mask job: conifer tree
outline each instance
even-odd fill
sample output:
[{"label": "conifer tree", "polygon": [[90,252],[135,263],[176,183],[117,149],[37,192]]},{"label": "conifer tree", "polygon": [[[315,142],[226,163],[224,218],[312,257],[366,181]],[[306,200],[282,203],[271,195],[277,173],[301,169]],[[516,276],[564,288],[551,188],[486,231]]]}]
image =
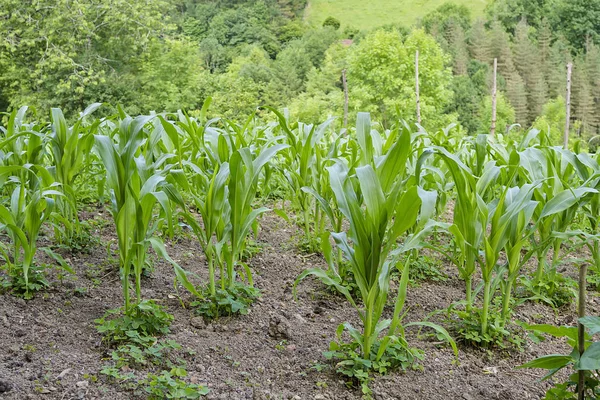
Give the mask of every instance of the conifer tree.
[{"label": "conifer tree", "polygon": [[584,138],[585,138],[592,133],[593,113],[594,105],[586,67],[585,58],[581,56],[576,58],[573,66],[572,83],[572,112],[573,118],[581,123],[581,127],[578,134]]},{"label": "conifer tree", "polygon": [[449,50],[453,58],[453,73],[456,75],[466,75],[469,61],[469,55],[466,43],[466,36],[463,28],[458,24],[454,23],[449,26]]},{"label": "conifer tree", "polygon": [[540,67],[541,63],[540,51],[537,45],[532,42],[529,36],[530,28],[524,18],[516,25],[513,50],[515,67],[524,80],[527,99],[527,118],[524,122],[528,125],[535,120],[535,118],[541,114],[542,108],[546,101],[546,86],[544,76]]},{"label": "conifer tree", "polygon": [[529,115],[527,105],[527,94],[524,81],[518,72],[515,70],[506,77],[506,95],[515,112],[515,120],[524,127],[528,127],[528,121]]},{"label": "conifer tree", "polygon": [[469,33],[469,51],[472,58],[478,61],[486,63],[490,63],[490,44],[488,38],[488,34],[485,28],[484,21],[479,18],[473,25]]},{"label": "conifer tree", "polygon": [[489,35],[490,61],[497,57],[498,61],[498,71],[504,78],[508,80],[510,75],[516,71],[512,57],[512,53],[510,43],[510,37],[503,27],[498,21],[493,21]]},{"label": "conifer tree", "polygon": [[589,40],[587,47],[586,55],[585,57],[586,71],[589,83],[590,90],[590,94],[592,98],[592,110],[590,122],[590,128],[595,136],[600,130],[600,49],[597,45],[590,41]]},{"label": "conifer tree", "polygon": [[547,81],[549,78],[551,66],[551,56],[552,34],[549,22],[546,18],[543,18],[540,27],[537,32],[537,45],[539,50],[540,62],[541,69],[544,75],[544,79]]}]

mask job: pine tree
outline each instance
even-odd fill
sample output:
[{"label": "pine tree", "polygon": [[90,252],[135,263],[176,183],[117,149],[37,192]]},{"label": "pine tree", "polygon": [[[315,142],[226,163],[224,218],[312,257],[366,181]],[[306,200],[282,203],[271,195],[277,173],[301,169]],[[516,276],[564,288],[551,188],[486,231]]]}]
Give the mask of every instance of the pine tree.
[{"label": "pine tree", "polygon": [[497,57],[498,61],[498,71],[504,78],[508,80],[508,77],[515,72],[515,67],[513,62],[509,36],[506,32],[503,27],[498,21],[493,21],[489,36],[490,61]]},{"label": "pine tree", "polygon": [[490,63],[490,44],[488,38],[488,34],[485,28],[484,21],[479,18],[473,25],[469,33],[469,51],[472,58],[478,61],[486,63]]},{"label": "pine tree", "polygon": [[467,74],[467,69],[469,61],[469,55],[467,47],[464,29],[458,23],[452,23],[449,27],[449,50],[453,57],[453,73],[456,75],[463,75]]},{"label": "pine tree", "polygon": [[515,120],[525,128],[528,124],[527,92],[524,81],[517,71],[514,71],[506,77],[506,95],[515,112]]},{"label": "pine tree", "polygon": [[537,39],[540,59],[540,63],[541,69],[544,75],[544,79],[547,81],[549,78],[551,66],[551,49],[552,33],[550,27],[550,25],[545,17],[544,17],[538,30],[537,35]]},{"label": "pine tree", "polygon": [[513,48],[514,62],[516,69],[524,80],[527,97],[527,118],[524,122],[528,125],[534,121],[536,117],[540,115],[547,98],[546,84],[543,72],[540,67],[541,63],[541,58],[539,48],[530,40],[529,33],[530,28],[523,18],[515,28],[515,35]]},{"label": "pine tree", "polygon": [[578,133],[585,138],[593,131],[592,129],[594,105],[586,67],[585,58],[583,57],[578,57],[574,63],[572,77],[572,117],[581,123],[581,131]]},{"label": "pine tree", "polygon": [[554,98],[558,96],[565,96],[566,80],[566,66],[568,62],[572,61],[568,45],[563,37],[559,37],[551,47],[548,64],[549,65],[547,78],[548,94],[550,98]]},{"label": "pine tree", "polygon": [[594,134],[598,134],[600,130],[600,49],[593,42],[589,41],[587,46],[586,57],[585,55],[586,73],[588,78],[590,90],[590,94],[592,98],[592,109],[591,118],[589,123]]}]

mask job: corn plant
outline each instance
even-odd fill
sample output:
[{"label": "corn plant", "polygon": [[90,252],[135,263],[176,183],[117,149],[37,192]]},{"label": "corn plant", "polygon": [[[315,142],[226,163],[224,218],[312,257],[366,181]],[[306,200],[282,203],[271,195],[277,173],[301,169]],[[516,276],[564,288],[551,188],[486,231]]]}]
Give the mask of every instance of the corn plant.
[{"label": "corn plant", "polygon": [[191,196],[195,206],[202,220],[202,225],[197,220],[194,214],[186,210],[182,210],[182,215],[197,237],[207,259],[209,278],[209,293],[212,298],[216,298],[216,267],[222,267],[224,264],[222,248],[228,235],[223,217],[227,206],[227,182],[229,178],[229,164],[225,162],[221,164],[216,164],[213,173],[209,174],[194,164],[188,164],[192,172],[186,175],[177,173],[178,182]]},{"label": "corn plant", "polygon": [[[11,166],[44,165],[45,149],[45,145],[44,141],[45,137],[44,126],[37,123],[25,123],[25,117],[29,107],[24,106],[19,109],[12,112],[9,117],[7,127],[0,127],[2,134],[0,142],[0,161],[3,166]],[[27,184],[36,185],[36,181],[30,179],[30,172],[26,167],[14,172],[23,184]]]},{"label": "corn plant", "polygon": [[[154,116],[140,116],[135,118],[127,117],[119,122],[117,144],[110,136],[95,135],[95,147],[101,158],[106,169],[106,183],[111,195],[111,205],[110,210],[117,231],[125,314],[131,313],[134,307],[142,301],[141,284],[141,277],[148,249],[152,245],[156,250],[161,248],[157,238],[151,237],[154,228],[153,219],[155,206],[157,202],[167,221],[171,221],[171,200],[183,204],[173,185],[166,179],[171,166],[167,162],[170,156],[166,155],[151,163],[142,155],[138,155],[140,148],[148,138],[144,128]],[[135,278],[135,300],[133,306],[130,297],[129,278],[132,271]],[[164,251],[158,251],[164,256]],[[183,278],[179,272],[178,277]]]},{"label": "corn plant", "polygon": [[[265,207],[253,209],[253,203],[257,193],[260,179],[265,168],[277,153],[288,146],[284,144],[273,144],[271,140],[261,146],[235,148],[241,144],[247,144],[236,126],[233,134],[196,125],[193,120],[184,124],[171,125],[168,121],[162,122],[170,137],[176,136],[177,129],[192,138],[192,153],[190,158],[180,157],[181,169],[174,174],[178,183],[191,198],[202,220],[202,225],[196,219],[196,215],[188,210],[182,210],[182,216],[195,234],[199,241],[207,258],[209,276],[208,293],[208,304],[201,302],[199,312],[210,318],[214,318],[224,311],[245,313],[249,303],[259,294],[253,287],[253,279],[251,271],[247,264],[241,261],[241,257],[246,247],[248,235],[252,229],[257,227],[257,218],[269,209]],[[236,280],[239,266],[243,267],[243,275],[248,286],[243,286]],[[217,267],[220,271],[218,289],[216,274]],[[203,295],[194,288],[194,294],[204,299]]]},{"label": "corn plant", "polygon": [[285,160],[283,173],[291,189],[292,201],[302,214],[302,222],[305,238],[308,242],[310,247],[314,247],[316,240],[310,230],[311,218],[314,222],[315,237],[321,236],[319,230],[324,222],[320,207],[315,201],[313,214],[311,217],[311,210],[313,206],[311,193],[320,193],[321,176],[327,156],[325,147],[321,143],[325,138],[326,132],[333,119],[328,120],[320,125],[306,125],[300,122],[290,127],[284,115],[273,109],[279,120],[279,126],[284,133],[286,141],[289,146],[283,154]]},{"label": "corn plant", "polygon": [[[533,199],[539,203],[532,217],[537,230],[536,235],[530,235],[531,246],[535,251],[538,262],[536,271],[531,279],[524,277],[523,282],[531,294],[530,298],[543,301],[553,306],[559,306],[569,301],[572,296],[570,292],[560,286],[565,280],[557,271],[557,266],[560,261],[560,250],[563,239],[553,233],[566,231],[577,217],[579,207],[578,200],[595,190],[585,185],[580,185],[575,181],[569,182],[572,176],[578,176],[574,172],[582,168],[575,168],[576,162],[572,153],[550,148],[528,148],[520,153],[521,162],[524,167],[520,170],[529,182],[538,182],[535,189]],[[549,251],[552,250],[551,263],[547,261]]]},{"label": "corn plant", "polygon": [[[9,206],[0,204],[0,230],[7,233],[12,243],[11,255],[3,248],[2,255],[8,267],[8,273],[12,280],[11,285],[17,294],[23,295],[27,299],[33,298],[33,292],[47,285],[41,270],[35,269],[34,260],[37,250],[37,242],[42,226],[50,217],[54,209],[57,197],[62,196],[59,186],[45,168],[38,166],[13,167],[1,167],[0,172],[3,176],[3,180],[8,179],[4,186],[12,188]],[[61,266],[71,272],[73,272],[64,261]],[[15,173],[19,174],[6,178],[6,173]],[[22,181],[25,176],[28,181]]]},{"label": "corn plant", "polygon": [[252,273],[247,265],[239,261],[246,244],[247,237],[258,217],[269,210],[266,206],[254,209],[252,205],[257,193],[260,176],[264,166],[281,150],[287,148],[288,144],[278,144],[270,146],[266,144],[256,150],[255,156],[250,148],[245,147],[233,152],[229,161],[228,203],[229,207],[225,211],[224,219],[228,227],[228,240],[223,249],[227,271],[222,271],[221,281],[222,289],[233,286],[236,279],[236,267],[240,264],[244,267],[246,281],[251,287],[253,284]]},{"label": "corn plant", "polygon": [[[539,334],[548,334],[560,338],[564,337],[573,349],[569,354],[553,354],[540,357],[522,365],[517,368],[539,368],[549,370],[542,380],[551,379],[557,372],[569,367],[574,371],[565,382],[556,384],[546,392],[546,398],[575,399],[581,400],[598,398],[600,394],[600,381],[599,377],[600,371],[600,341],[593,340],[593,336],[600,332],[600,317],[586,315],[586,277],[588,268],[587,261],[584,260],[579,266],[578,295],[578,327],[569,326],[557,327],[550,325],[525,325],[526,328]],[[594,249],[600,239],[600,236],[580,231],[573,232],[560,232],[556,235],[565,241],[575,237],[581,240],[580,245],[586,245],[592,253],[592,262],[596,263]]]},{"label": "corn plant", "polygon": [[94,133],[101,121],[96,118],[89,127],[85,125],[84,119],[103,104],[96,103],[91,105],[82,112],[80,117],[73,126],[68,127],[62,111],[55,107],[51,111],[52,132],[50,136],[50,147],[52,158],[52,166],[51,170],[63,193],[57,202],[58,212],[54,214],[54,218],[60,222],[63,228],[55,230],[57,239],[64,244],[71,243],[82,236],[82,228],[78,214],[76,187],[74,187],[75,180],[81,171],[94,143]]},{"label": "corn plant", "polygon": [[470,313],[473,303],[473,277],[479,257],[479,252],[483,245],[484,235],[488,217],[488,211],[485,206],[484,197],[499,175],[499,168],[493,163],[487,163],[487,169],[482,177],[477,179],[469,167],[462,162],[458,157],[439,147],[435,150],[445,162],[452,175],[455,186],[456,196],[453,215],[453,222],[448,231],[453,235],[453,239],[457,254],[452,259],[458,269],[460,277],[465,281],[466,311]]}]

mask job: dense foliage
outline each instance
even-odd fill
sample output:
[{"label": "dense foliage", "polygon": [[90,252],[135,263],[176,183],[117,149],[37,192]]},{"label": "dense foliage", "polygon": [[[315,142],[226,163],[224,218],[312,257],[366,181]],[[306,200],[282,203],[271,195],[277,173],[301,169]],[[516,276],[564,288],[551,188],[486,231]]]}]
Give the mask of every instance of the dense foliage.
[{"label": "dense foliage", "polygon": [[564,112],[561,107],[552,106],[564,102],[566,62],[574,61],[572,109],[573,135],[586,141],[597,134],[600,126],[600,55],[597,19],[600,1],[494,0],[486,8],[486,20],[473,21],[468,8],[447,3],[423,17],[416,28],[390,26],[362,33],[331,17],[312,27],[303,22],[305,0],[218,1],[198,0],[151,0],[146,2],[96,1],[26,2],[3,0],[0,15],[0,110],[13,110],[24,103],[41,110],[60,103],[68,118],[95,101],[123,105],[132,113],[178,109],[199,110],[205,99],[212,96],[215,113],[241,121],[259,106],[289,107],[294,116],[313,123],[331,116],[342,117],[344,105],[342,70],[347,70],[350,111],[369,111],[386,125],[398,116],[412,122],[415,118],[414,52],[420,50],[421,110],[425,126],[433,130],[457,121],[466,133],[475,134],[489,129],[491,66],[494,56],[499,59],[500,116],[497,127],[501,131],[518,122],[524,129],[532,125],[550,130],[553,141]]}]

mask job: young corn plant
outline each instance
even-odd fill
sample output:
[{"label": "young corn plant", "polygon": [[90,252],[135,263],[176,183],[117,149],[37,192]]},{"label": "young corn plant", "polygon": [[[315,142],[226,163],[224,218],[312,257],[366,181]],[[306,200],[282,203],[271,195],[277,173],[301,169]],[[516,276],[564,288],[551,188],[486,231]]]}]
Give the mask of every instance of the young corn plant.
[{"label": "young corn plant", "polygon": [[[579,198],[583,197],[595,189],[585,186],[580,186],[575,182],[569,182],[569,178],[574,174],[574,166],[571,160],[572,154],[547,148],[543,149],[529,148],[520,153],[523,166],[522,170],[529,182],[539,182],[534,191],[534,199],[539,203],[533,215],[533,220],[537,229],[537,235],[530,235],[532,247],[536,250],[536,255],[538,262],[537,269],[532,278],[522,278],[523,282],[530,294],[529,298],[545,302],[554,307],[559,307],[569,302],[574,295],[564,287],[565,278],[557,272],[557,268],[560,258],[560,251],[563,240],[553,232],[566,232],[577,216],[577,203]],[[552,250],[552,260],[549,265],[547,259],[549,251]]]},{"label": "young corn plant", "polygon": [[509,314],[509,310],[512,288],[517,277],[521,264],[521,250],[526,241],[527,235],[531,232],[526,232],[533,213],[538,203],[531,200],[533,193],[533,185],[528,184],[521,187],[506,188],[502,193],[496,204],[489,207],[491,220],[489,235],[484,235],[484,261],[482,265],[482,274],[484,285],[484,294],[481,321],[481,330],[484,340],[490,325],[488,319],[490,302],[493,295],[492,282],[492,274],[496,271],[499,257],[503,249],[506,251],[508,276],[504,283],[502,305],[499,327],[501,329],[505,327]]},{"label": "young corn plant", "polygon": [[[2,135],[0,139],[0,161],[2,165],[9,167],[19,166],[24,167],[31,165],[44,165],[45,151],[45,127],[37,123],[25,123],[25,117],[29,107],[24,106],[19,109],[12,112],[9,116],[7,127],[0,127],[0,131]],[[31,184],[31,188],[36,185],[36,181],[30,179],[30,173],[28,168],[21,168],[13,173],[25,185]]]},{"label": "young corn plant", "polygon": [[[364,392],[368,393],[369,372],[375,371],[383,373],[388,369],[412,366],[422,355],[418,350],[409,346],[405,338],[404,328],[401,324],[408,280],[409,261],[400,262],[402,256],[420,244],[420,235],[414,235],[399,246],[397,241],[417,223],[422,202],[416,186],[406,186],[406,161],[410,152],[410,133],[404,130],[387,154],[374,159],[367,114],[361,114],[364,129],[359,130],[361,145],[367,152],[362,156],[361,166],[355,169],[355,174],[351,175],[348,167],[342,160],[327,168],[337,205],[349,224],[349,232],[332,232],[333,237],[348,262],[355,279],[361,303],[355,302],[347,289],[329,276],[323,269],[313,269],[305,271],[296,279],[296,284],[309,275],[316,276],[324,282],[337,288],[358,311],[362,324],[362,331],[347,323],[341,324],[337,331],[338,339],[330,344],[330,352],[325,356],[339,360],[338,371],[360,381]],[[394,269],[399,270],[402,276],[392,318],[381,320],[390,290],[390,275]],[[353,341],[344,344],[342,336],[346,329]],[[443,329],[432,324],[427,324],[448,337]]]},{"label": "young corn plant", "polygon": [[[580,400],[600,398],[600,341],[593,340],[594,335],[600,334],[600,317],[586,315],[586,294],[588,261],[584,260],[579,266],[578,295],[578,327],[569,326],[557,327],[550,325],[525,325],[526,328],[539,334],[547,334],[561,338],[566,338],[569,345],[573,350],[568,354],[553,354],[540,357],[518,367],[519,368],[539,368],[549,370],[542,380],[546,380],[552,377],[559,371],[568,368],[573,370],[566,381],[555,385],[547,391],[545,399],[575,399]],[[580,231],[556,233],[563,240],[568,240],[575,237],[580,239],[582,244],[588,247],[592,255],[591,263],[597,267],[597,261],[594,248],[600,240],[600,236]]]},{"label": "young corn plant", "polygon": [[[517,214],[514,218],[509,221],[509,225],[507,231],[507,238],[504,246],[504,250],[506,257],[506,278],[501,282],[502,290],[502,304],[501,321],[500,326],[504,329],[510,316],[512,292],[516,285],[517,279],[524,264],[534,252],[528,252],[525,258],[522,253],[531,235],[535,233],[535,227],[530,224],[534,210],[537,206],[537,202],[529,199],[527,205],[521,210]],[[510,188],[504,203],[505,207],[509,207],[514,201],[518,201],[519,194],[531,197],[532,193],[527,193],[531,188],[527,186]]]},{"label": "young corn plant", "polygon": [[[279,125],[284,132],[286,141],[289,146],[283,154],[285,161],[283,173],[291,189],[292,201],[301,212],[305,238],[311,251],[316,250],[318,246],[318,241],[322,235],[321,228],[324,222],[320,206],[314,201],[314,211],[312,216],[313,205],[311,193],[320,193],[321,176],[323,172],[323,168],[327,158],[327,149],[322,143],[326,138],[327,130],[333,120],[332,118],[319,125],[306,125],[300,122],[290,127],[284,115],[273,109],[272,110],[279,119]],[[314,221],[314,233],[311,229],[311,220]]]},{"label": "young corn plant", "polygon": [[221,271],[221,289],[232,288],[236,281],[236,269],[240,264],[243,268],[246,282],[252,287],[253,283],[252,274],[247,264],[240,261],[242,253],[246,245],[248,235],[257,222],[258,217],[270,210],[265,207],[253,208],[253,203],[257,193],[261,173],[265,165],[280,151],[288,147],[287,143],[271,145],[267,143],[262,147],[256,148],[254,155],[250,148],[246,147],[234,151],[229,161],[229,177],[227,198],[228,206],[225,210],[224,218],[228,231],[227,241],[223,248],[223,252],[226,269]]},{"label": "young corn plant", "polygon": [[96,103],[91,105],[82,112],[80,117],[73,126],[68,126],[61,110],[57,108],[51,109],[51,122],[52,132],[50,136],[50,152],[52,156],[52,165],[50,169],[64,194],[57,199],[57,212],[52,216],[62,225],[61,229],[56,223],[55,235],[57,240],[62,244],[79,248],[83,247],[91,242],[89,234],[85,235],[78,213],[78,203],[75,185],[75,180],[81,172],[86,160],[87,155],[90,154],[94,141],[94,134],[102,120],[97,119],[87,126],[84,119],[103,104]]},{"label": "young corn plant", "polygon": [[[32,299],[33,293],[49,285],[43,274],[43,268],[35,265],[35,257],[37,250],[37,242],[42,226],[50,217],[54,209],[57,197],[62,196],[62,192],[58,189],[58,185],[46,169],[40,166],[0,167],[3,183],[6,178],[6,174],[11,174],[4,186],[12,188],[8,207],[0,203],[0,230],[6,233],[10,239],[12,247],[10,252],[4,248],[0,250],[6,263],[10,280],[7,284],[15,294],[22,296],[26,299]],[[74,273],[64,261],[60,265],[69,272]],[[27,177],[27,181],[23,181],[23,177]],[[18,173],[17,177],[11,173]]]},{"label": "young corn plant", "polygon": [[[202,223],[196,220],[197,216],[187,210],[182,211],[183,217],[198,239],[207,258],[209,277],[208,289],[207,293],[195,290],[194,294],[200,297],[198,312],[208,318],[216,318],[222,314],[247,313],[248,307],[258,295],[258,291],[253,287],[253,278],[250,268],[242,259],[250,231],[258,228],[258,217],[269,210],[265,207],[254,209],[253,205],[262,173],[274,156],[288,145],[268,142],[261,146],[235,148],[243,139],[228,139],[227,134],[217,131],[203,131],[203,137],[206,143],[193,146],[203,150],[195,153],[195,159],[180,161],[183,169],[174,174],[178,183],[192,199],[196,209],[200,215]],[[237,280],[239,266],[242,266],[245,285]],[[217,280],[217,268],[220,273]],[[186,132],[194,131],[186,128]]]},{"label": "young corn plant", "polygon": [[493,163],[487,163],[487,170],[478,180],[469,167],[462,162],[456,155],[449,153],[445,148],[437,147],[435,150],[444,161],[451,173],[455,185],[456,197],[453,215],[453,222],[448,230],[453,236],[454,245],[457,253],[452,259],[458,269],[460,277],[465,281],[466,306],[466,312],[470,313],[473,306],[473,278],[479,258],[479,253],[483,245],[484,235],[488,217],[488,212],[484,198],[490,190],[499,174],[499,168]]},{"label": "young corn plant", "polygon": [[[95,148],[102,160],[106,169],[106,184],[111,196],[110,212],[113,218],[117,232],[122,285],[124,301],[123,318],[109,321],[104,318],[98,320],[100,332],[105,333],[109,341],[115,342],[133,337],[130,331],[137,332],[137,339],[142,341],[149,335],[167,332],[172,317],[151,301],[142,301],[141,279],[147,253],[150,246],[161,256],[174,265],[177,278],[187,288],[193,288],[183,271],[167,254],[161,240],[152,236],[156,226],[154,211],[157,204],[167,221],[171,221],[172,202],[183,206],[183,202],[175,188],[168,178],[172,165],[166,162],[172,157],[167,154],[150,163],[139,151],[148,139],[145,127],[155,116],[139,116],[135,118],[126,117],[119,122],[118,129],[114,135],[119,140],[115,142],[111,136],[95,135]],[[130,277],[133,273],[134,279],[134,298],[130,292]],[[113,311],[108,314],[118,313]]]}]

